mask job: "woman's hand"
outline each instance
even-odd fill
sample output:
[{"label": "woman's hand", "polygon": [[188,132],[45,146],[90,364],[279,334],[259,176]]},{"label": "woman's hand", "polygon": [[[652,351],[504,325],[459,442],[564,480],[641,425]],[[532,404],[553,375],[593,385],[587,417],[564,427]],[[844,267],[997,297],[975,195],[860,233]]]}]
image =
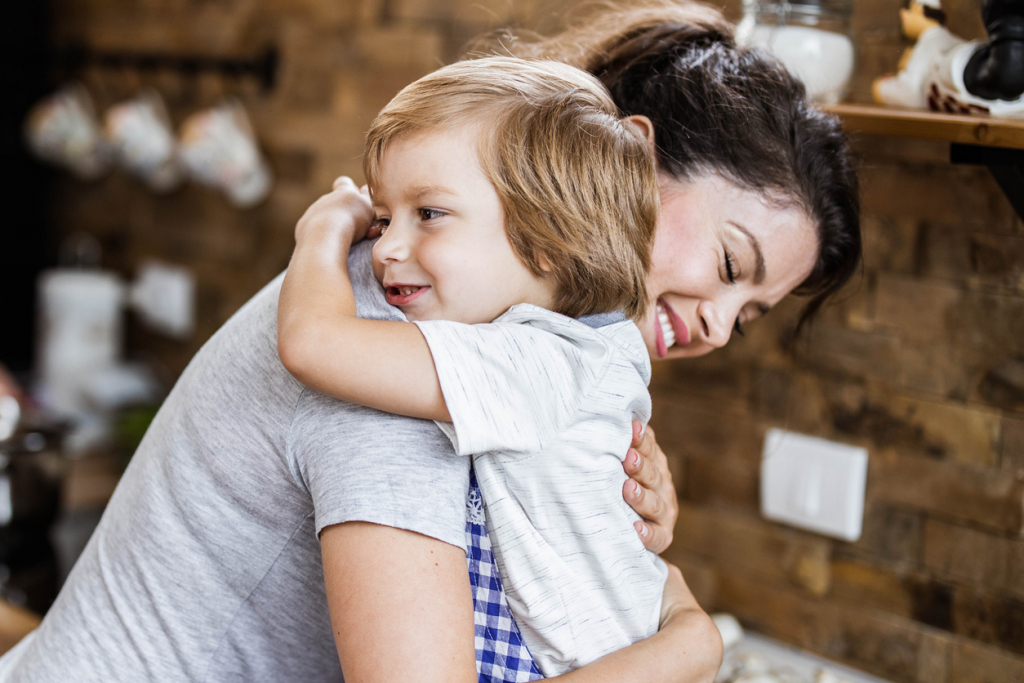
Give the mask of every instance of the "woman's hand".
[{"label": "woman's hand", "polygon": [[698,604],[687,586],[680,570],[674,565],[667,563],[668,575],[665,584],[658,632],[670,635],[679,642],[678,651],[685,654],[688,676],[684,676],[683,680],[705,681],[709,683],[715,679],[720,668],[724,649],[721,635],[714,623]]},{"label": "woman's hand", "polygon": [[623,498],[645,520],[634,525],[646,548],[656,553],[662,553],[672,542],[674,526],[678,515],[678,503],[666,456],[656,442],[653,430],[648,426],[645,430],[639,422],[633,422],[633,441],[622,466],[629,477],[623,487]]},{"label": "woman's hand", "polygon": [[297,223],[295,232],[296,243],[300,245],[314,238],[341,239],[344,246],[348,247],[366,237],[373,224],[374,213],[366,187],[358,188],[350,177],[340,176],[334,182],[332,192],[324,195],[311,205]]}]

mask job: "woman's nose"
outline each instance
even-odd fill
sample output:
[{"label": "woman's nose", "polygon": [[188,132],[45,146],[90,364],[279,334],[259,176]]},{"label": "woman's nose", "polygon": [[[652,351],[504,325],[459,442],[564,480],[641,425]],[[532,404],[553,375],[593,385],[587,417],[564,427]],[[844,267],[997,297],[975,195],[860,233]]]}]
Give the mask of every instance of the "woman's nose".
[{"label": "woman's nose", "polygon": [[717,305],[710,301],[705,301],[699,304],[697,311],[702,328],[702,332],[706,343],[714,348],[720,348],[726,345],[729,340],[733,327],[732,320],[727,317],[727,313],[723,307]]}]

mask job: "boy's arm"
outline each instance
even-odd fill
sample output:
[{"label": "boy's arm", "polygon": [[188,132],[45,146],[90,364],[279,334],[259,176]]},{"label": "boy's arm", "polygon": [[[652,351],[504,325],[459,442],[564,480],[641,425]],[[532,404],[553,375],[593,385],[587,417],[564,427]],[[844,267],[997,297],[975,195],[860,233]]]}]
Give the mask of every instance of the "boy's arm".
[{"label": "boy's arm", "polygon": [[357,317],[355,299],[348,272],[347,255],[352,244],[365,236],[374,214],[366,196],[360,193],[348,177],[335,182],[335,190],[316,201],[299,221],[296,230],[296,247],[281,290],[278,313],[278,352],[283,365],[299,382],[326,395],[388,412],[419,418],[450,421],[427,343],[415,324],[390,321],[363,320]]}]

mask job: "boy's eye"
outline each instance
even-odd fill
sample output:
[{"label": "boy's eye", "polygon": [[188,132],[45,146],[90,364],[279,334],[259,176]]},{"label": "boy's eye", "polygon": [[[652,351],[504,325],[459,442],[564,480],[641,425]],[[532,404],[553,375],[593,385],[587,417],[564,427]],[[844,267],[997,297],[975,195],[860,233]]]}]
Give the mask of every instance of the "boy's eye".
[{"label": "boy's eye", "polygon": [[735,321],[733,329],[736,333],[742,337],[746,336],[745,335],[742,325],[738,317]]},{"label": "boy's eye", "polygon": [[377,218],[372,221],[371,225],[371,229],[375,229],[379,230],[380,234],[384,234],[391,220],[387,218]]},{"label": "boy's eye", "polygon": [[435,209],[427,208],[420,208],[419,211],[421,220],[428,221],[442,216],[445,214],[443,212]]}]

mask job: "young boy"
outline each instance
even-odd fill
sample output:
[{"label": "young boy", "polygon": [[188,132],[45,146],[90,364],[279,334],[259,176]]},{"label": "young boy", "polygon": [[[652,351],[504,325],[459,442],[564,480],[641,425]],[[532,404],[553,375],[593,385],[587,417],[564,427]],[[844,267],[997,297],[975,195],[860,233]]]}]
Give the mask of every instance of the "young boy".
[{"label": "young boy", "polygon": [[347,269],[347,248],[366,231],[355,192],[347,215],[315,205],[296,226],[297,247],[281,292],[278,323],[280,360],[299,381],[323,393],[381,410],[438,421],[460,455],[472,455],[487,514],[488,529],[511,611],[535,661],[547,677],[566,672],[656,632],[666,571],[664,563],[644,549],[631,524],[638,518],[619,497],[614,482],[622,483],[621,457],[631,440],[631,420],[650,418],[649,359],[639,331],[627,317],[641,317],[647,304],[646,275],[659,206],[652,151],[639,133],[618,120],[615,106],[595,78],[558,63],[493,58],[450,65],[405,88],[380,114],[369,132],[364,164],[377,223],[384,233],[374,247],[374,270],[390,302],[416,324],[358,319]]}]

